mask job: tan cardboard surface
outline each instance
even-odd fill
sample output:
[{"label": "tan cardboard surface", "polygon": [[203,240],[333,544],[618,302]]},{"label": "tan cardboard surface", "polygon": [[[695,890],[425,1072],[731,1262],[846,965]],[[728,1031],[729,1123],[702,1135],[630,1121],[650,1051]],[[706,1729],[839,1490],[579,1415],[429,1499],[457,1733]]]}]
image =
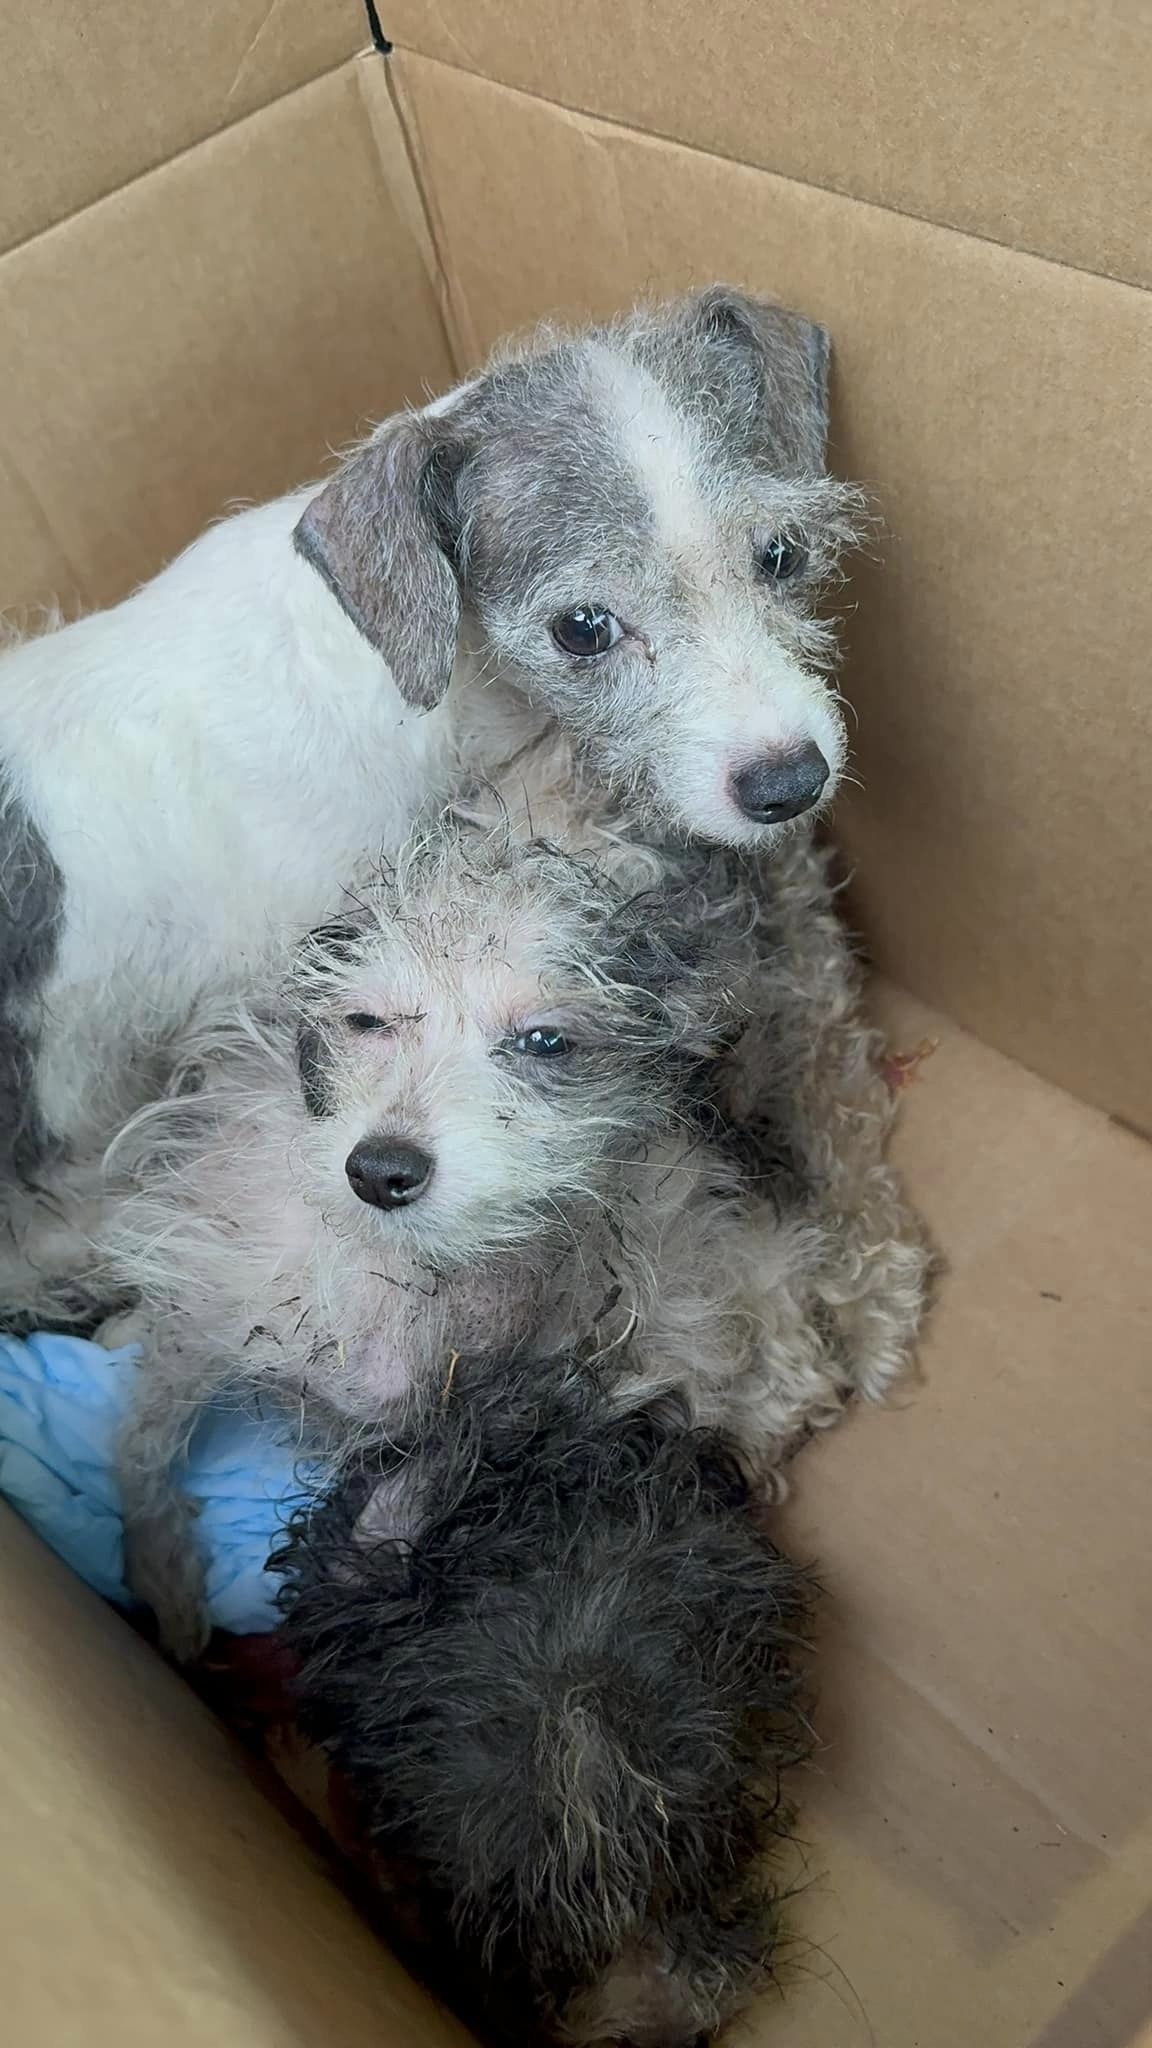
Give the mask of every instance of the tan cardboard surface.
[{"label": "tan cardboard surface", "polygon": [[0,1914],[4,1932],[3,2039],[7,2048],[301,2048],[463,2048],[464,2035],[419,1993],[249,1774],[239,1752],[181,1681],[102,1604],[49,1557],[7,1510],[0,1510]]},{"label": "tan cardboard surface", "polygon": [[872,488],[887,522],[883,571],[865,567],[854,581],[848,692],[860,710],[858,766],[867,794],[838,806],[836,825],[859,864],[858,913],[882,969],[1028,1065],[1138,1126],[1152,1127],[1147,1025],[1152,1009],[1152,872],[1147,856],[1152,797],[1152,591],[1147,477],[1152,471],[1152,297],[1137,290],[580,116],[416,57],[391,60],[432,208],[462,356],[475,360],[499,334],[547,314],[607,313],[645,289],[671,290],[723,276],[778,297],[827,322],[835,344],[834,466]]},{"label": "tan cardboard surface", "polygon": [[857,0],[812,0],[787,8],[750,5],[744,0],[418,0],[391,0],[386,25],[401,46],[560,102],[803,180],[1137,283],[1152,280],[1152,18],[1145,0],[1034,0],[1008,7],[1000,0]]},{"label": "tan cardboard surface", "polygon": [[369,70],[353,63],[272,104],[0,259],[0,611],[59,599],[66,609],[114,601],[171,557],[234,500],[267,498],[325,469],[329,454],[375,418],[450,381],[451,374],[419,210],[392,108]]},{"label": "tan cardboard surface", "polygon": [[154,0],[89,0],[78,8],[22,4],[22,0],[0,0],[0,250],[6,249],[352,55],[368,40],[362,0],[199,0],[195,6],[157,6]]},{"label": "tan cardboard surface", "polygon": [[772,2048],[1133,2048],[1152,2024],[1152,1579],[1148,1566],[1148,1475],[1152,1450],[1152,1267],[1146,1246],[1152,1206],[1152,1150],[1093,1111],[1033,1078],[907,998],[887,996],[879,1012],[897,1045],[940,1040],[907,1092],[896,1150],[949,1265],[924,1357],[924,1384],[897,1409],[863,1413],[804,1454],[785,1524],[794,1550],[819,1558],[831,1608],[817,1669],[823,1751],[802,1796],[810,1890],[792,1912],[799,1950],[783,2013],[767,2006],[752,2040]]}]

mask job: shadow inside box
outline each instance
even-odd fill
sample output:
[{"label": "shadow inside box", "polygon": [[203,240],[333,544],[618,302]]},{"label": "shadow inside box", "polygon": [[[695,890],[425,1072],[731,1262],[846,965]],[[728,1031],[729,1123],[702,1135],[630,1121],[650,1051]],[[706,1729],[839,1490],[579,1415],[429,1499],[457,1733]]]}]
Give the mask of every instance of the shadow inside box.
[{"label": "shadow inside box", "polygon": [[988,1958],[1011,1950],[1022,1936],[1050,1934],[1069,1901],[1109,1868],[1109,1844],[1086,1841],[1055,1819],[1050,1808],[943,1709],[872,1652],[831,1579],[826,1576],[813,1647],[815,1758],[795,1785],[802,1834],[807,1820],[823,1841],[848,1840],[869,1865],[944,1906],[966,1949]]},{"label": "shadow inside box", "polygon": [[186,1676],[199,1697],[230,1728],[255,1760],[263,1790],[327,1865],[331,1876],[376,1936],[431,1995],[449,2006],[483,2045],[485,2038],[483,2018],[456,1982],[446,1981],[443,1931],[427,1924],[420,1911],[420,1873],[417,1866],[375,1857],[360,1828],[355,1798],[341,1774],[296,1731],[292,1684],[298,1663],[275,1633],[239,1636],[216,1630],[198,1664]]}]

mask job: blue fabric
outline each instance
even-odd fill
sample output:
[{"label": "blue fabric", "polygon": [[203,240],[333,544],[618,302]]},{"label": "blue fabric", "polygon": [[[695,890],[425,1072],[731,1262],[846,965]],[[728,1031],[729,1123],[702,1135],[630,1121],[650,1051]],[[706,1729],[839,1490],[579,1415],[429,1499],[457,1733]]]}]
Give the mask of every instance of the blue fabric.
[{"label": "blue fabric", "polygon": [[[35,1335],[23,1341],[0,1336],[0,1491],[52,1549],[100,1594],[126,1608],[134,1604],[123,1577],[123,1534],[113,1461],[114,1436],[130,1400],[136,1368],[136,1347],[110,1352],[90,1342],[59,1335]],[[267,1422],[235,1407],[208,1409],[193,1438],[182,1484],[201,1509],[194,1531],[205,1560],[209,1612],[215,1626],[241,1635],[274,1628],[276,1579],[263,1569],[290,1513],[317,1491],[322,1473],[295,1458],[286,1416]]]}]

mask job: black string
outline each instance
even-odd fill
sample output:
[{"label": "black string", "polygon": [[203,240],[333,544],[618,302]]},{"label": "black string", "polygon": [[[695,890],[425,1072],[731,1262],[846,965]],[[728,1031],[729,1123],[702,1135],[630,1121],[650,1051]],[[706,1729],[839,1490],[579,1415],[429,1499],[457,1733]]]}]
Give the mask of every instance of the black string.
[{"label": "black string", "polygon": [[384,34],[374,0],[363,0],[368,21],[372,43],[375,49],[382,54],[389,55],[392,49],[392,44]]}]

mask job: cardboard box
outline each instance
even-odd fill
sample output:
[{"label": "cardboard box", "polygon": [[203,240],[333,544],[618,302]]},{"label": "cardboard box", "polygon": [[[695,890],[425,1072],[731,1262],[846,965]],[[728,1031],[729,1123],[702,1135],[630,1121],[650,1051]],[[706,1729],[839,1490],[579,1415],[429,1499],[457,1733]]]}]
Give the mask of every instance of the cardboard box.
[{"label": "cardboard box", "polygon": [[[237,497],[262,497],[316,472],[360,424],[447,382],[505,328],[726,275],[827,320],[836,341],[835,465],[873,487],[888,530],[850,590],[848,692],[859,712],[862,787],[837,815],[857,868],[853,909],[879,969],[876,1008],[900,1046],[937,1042],[907,1091],[897,1150],[948,1264],[917,1389],[823,1439],[799,1467],[788,1535],[828,1584],[818,1760],[802,1786],[805,1876],[790,1972],[744,2036],[764,2048],[1129,2048],[1152,2035],[1152,1584],[1146,1562],[1151,1338],[1152,1127],[1148,518],[1152,308],[1147,292],[1152,49],[1140,0],[1022,10],[817,0],[804,11],[503,0],[394,1],[384,57],[353,0],[169,10],[98,0],[76,20],[0,5],[0,608],[113,601]],[[22,2048],[90,2043],[437,2044],[463,2038],[406,1980],[211,1718],[129,1633],[6,1522],[0,1562],[0,1896],[6,1929],[5,2039]]]}]

